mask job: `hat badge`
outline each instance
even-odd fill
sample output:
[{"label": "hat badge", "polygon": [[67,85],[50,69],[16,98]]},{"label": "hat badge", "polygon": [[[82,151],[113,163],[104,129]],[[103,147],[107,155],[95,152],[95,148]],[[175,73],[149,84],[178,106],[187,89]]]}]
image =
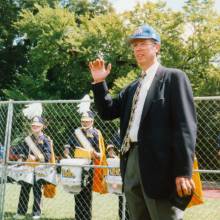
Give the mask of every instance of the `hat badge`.
[{"label": "hat badge", "polygon": [[38,117],[34,117],[33,122],[40,122],[40,121]]},{"label": "hat badge", "polygon": [[139,29],[138,27],[134,33],[134,35],[139,35],[143,34],[143,30],[140,26]]},{"label": "hat badge", "polygon": [[89,117],[89,114],[86,112],[84,112],[82,116],[85,117]]}]

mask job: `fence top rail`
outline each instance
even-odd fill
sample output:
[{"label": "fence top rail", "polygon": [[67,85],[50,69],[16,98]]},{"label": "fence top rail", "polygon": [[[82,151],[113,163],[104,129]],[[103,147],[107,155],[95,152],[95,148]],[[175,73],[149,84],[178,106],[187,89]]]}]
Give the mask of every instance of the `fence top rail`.
[{"label": "fence top rail", "polygon": [[[41,102],[40,103],[50,104],[55,103],[77,103],[82,100],[29,100],[17,101],[13,100],[9,100],[7,101],[0,101],[0,104],[10,104],[8,103],[17,104],[24,104],[37,103]],[[220,100],[220,96],[206,96],[204,97],[194,97],[194,100]],[[91,100],[92,102],[94,101],[92,100]]]},{"label": "fence top rail", "polygon": [[220,100],[220,96],[208,96],[206,97],[194,97],[194,100]]},{"label": "fence top rail", "polygon": [[[73,103],[86,102],[88,101],[82,100],[78,99],[80,100],[34,100],[20,101],[16,101],[12,100],[8,101],[0,101],[0,104],[10,104],[8,103],[17,104],[24,104],[39,103],[51,104],[55,103],[53,104],[62,103]],[[94,101],[92,100],[91,100],[92,102]]]}]

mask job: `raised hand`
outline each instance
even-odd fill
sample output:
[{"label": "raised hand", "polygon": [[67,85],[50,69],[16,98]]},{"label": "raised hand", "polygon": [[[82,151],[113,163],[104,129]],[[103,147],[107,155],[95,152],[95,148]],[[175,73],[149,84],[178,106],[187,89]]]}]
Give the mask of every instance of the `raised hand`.
[{"label": "raised hand", "polygon": [[106,69],[104,60],[100,59],[97,59],[94,61],[89,62],[89,65],[90,71],[92,75],[94,82],[96,83],[104,81],[107,76],[109,75],[111,68],[111,64],[108,64]]}]

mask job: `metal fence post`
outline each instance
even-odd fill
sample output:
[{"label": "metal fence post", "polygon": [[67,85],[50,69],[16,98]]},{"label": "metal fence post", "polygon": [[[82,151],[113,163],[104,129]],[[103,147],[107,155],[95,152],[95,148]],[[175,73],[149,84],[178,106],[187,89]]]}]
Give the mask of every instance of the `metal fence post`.
[{"label": "metal fence post", "polygon": [[123,200],[122,207],[122,220],[126,220],[126,198],[124,192],[122,195]]},{"label": "metal fence post", "polygon": [[6,124],[5,133],[5,137],[4,144],[5,148],[3,156],[3,170],[1,180],[0,200],[0,219],[3,220],[4,220],[4,210],[5,194],[7,179],[7,175],[8,157],[10,145],[11,135],[12,122],[13,112],[13,104],[11,100],[8,105],[7,119]]}]

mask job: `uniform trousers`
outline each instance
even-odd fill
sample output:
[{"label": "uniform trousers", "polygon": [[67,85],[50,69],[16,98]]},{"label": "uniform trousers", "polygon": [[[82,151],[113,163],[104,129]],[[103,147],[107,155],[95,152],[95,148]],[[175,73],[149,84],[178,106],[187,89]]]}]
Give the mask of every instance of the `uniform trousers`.
[{"label": "uniform trousers", "polygon": [[24,182],[21,183],[21,189],[20,193],[18,206],[17,213],[21,215],[25,215],[27,213],[29,200],[30,196],[30,192],[32,187],[33,187],[34,203],[33,201],[32,215],[41,215],[41,206],[42,190],[43,181],[39,180],[40,181],[36,181],[34,176],[34,184],[32,185],[28,183]]},{"label": "uniform trousers", "polygon": [[88,171],[84,170],[83,169],[82,178],[82,186],[81,184],[82,189],[79,193],[75,195],[75,220],[91,220],[92,204],[92,195],[93,177],[93,169],[90,168]]}]

